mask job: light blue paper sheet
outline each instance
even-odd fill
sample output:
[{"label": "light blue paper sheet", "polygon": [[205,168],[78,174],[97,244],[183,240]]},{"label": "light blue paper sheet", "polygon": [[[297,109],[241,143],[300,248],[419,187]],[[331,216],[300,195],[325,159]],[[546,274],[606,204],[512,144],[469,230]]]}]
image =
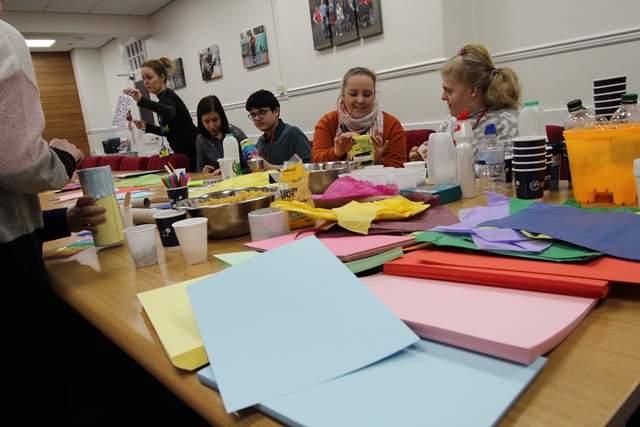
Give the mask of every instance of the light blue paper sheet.
[{"label": "light blue paper sheet", "polygon": [[[426,340],[421,340],[414,345],[391,357],[356,372],[292,394],[260,403],[257,408],[289,426],[365,426],[369,427],[384,426],[422,427],[427,426],[491,426],[497,424],[513,404],[543,368],[547,360],[543,356],[526,366]],[[217,390],[216,379],[209,365],[198,372],[198,379],[206,385]]]},{"label": "light blue paper sheet", "polygon": [[376,362],[416,342],[419,338],[385,306],[315,237],[311,236],[268,251],[253,258],[250,263],[240,263],[190,285],[186,288],[210,363],[214,367],[226,411],[231,412],[330,380]]},{"label": "light blue paper sheet", "polygon": [[613,256],[625,259],[640,261],[640,216],[626,212],[613,212],[601,213],[559,205],[552,205],[538,202],[510,216],[500,219],[485,222],[478,225],[515,229],[544,234],[560,240]]}]

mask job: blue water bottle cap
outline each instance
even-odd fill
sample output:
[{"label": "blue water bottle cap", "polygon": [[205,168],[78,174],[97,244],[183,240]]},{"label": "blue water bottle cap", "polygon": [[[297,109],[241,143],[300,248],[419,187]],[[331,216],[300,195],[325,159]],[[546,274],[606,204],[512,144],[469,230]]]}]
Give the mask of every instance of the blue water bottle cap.
[{"label": "blue water bottle cap", "polygon": [[485,128],[484,135],[496,135],[497,133],[495,126],[495,124],[487,124]]}]

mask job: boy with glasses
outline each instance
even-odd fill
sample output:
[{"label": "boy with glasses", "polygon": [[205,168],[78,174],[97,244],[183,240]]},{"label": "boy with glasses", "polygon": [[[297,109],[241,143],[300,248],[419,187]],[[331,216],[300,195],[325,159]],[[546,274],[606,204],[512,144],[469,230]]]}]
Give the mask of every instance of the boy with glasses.
[{"label": "boy with glasses", "polygon": [[310,162],[311,156],[311,146],[309,140],[299,128],[285,123],[280,118],[280,105],[278,99],[268,90],[259,90],[250,95],[246,103],[246,109],[249,113],[248,117],[263,134],[258,140],[256,145],[260,156],[264,159],[264,169],[279,170],[283,163],[296,154],[306,163]]}]

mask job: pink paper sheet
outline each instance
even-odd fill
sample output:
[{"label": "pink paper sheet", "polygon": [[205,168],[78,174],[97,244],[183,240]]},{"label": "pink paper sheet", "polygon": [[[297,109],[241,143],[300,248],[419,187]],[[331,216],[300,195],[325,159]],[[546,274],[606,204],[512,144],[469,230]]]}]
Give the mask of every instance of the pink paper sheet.
[{"label": "pink paper sheet", "polygon": [[[327,238],[319,238],[320,242],[324,245],[343,262],[353,261],[371,256],[399,246],[407,246],[413,243],[415,240],[414,236],[372,235],[354,236]],[[260,241],[245,244],[246,247],[261,251],[267,251],[295,240],[314,235],[314,232],[298,232]]]},{"label": "pink paper sheet", "polygon": [[450,282],[427,279],[411,278],[380,274],[359,278],[369,289],[419,336],[521,363],[528,364],[552,349],[568,336],[595,305],[597,299]]}]

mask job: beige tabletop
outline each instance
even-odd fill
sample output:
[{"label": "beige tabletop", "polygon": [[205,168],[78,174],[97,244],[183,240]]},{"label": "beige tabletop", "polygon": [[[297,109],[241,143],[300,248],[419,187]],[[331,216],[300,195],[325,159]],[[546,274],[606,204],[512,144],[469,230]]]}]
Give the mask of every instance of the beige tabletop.
[{"label": "beige tabletop", "polygon": [[[126,244],[113,247],[87,249],[67,259],[47,261],[46,266],[53,288],[58,295],[210,423],[217,426],[269,426],[281,424],[251,408],[236,414],[226,414],[219,393],[199,383],[195,372],[184,371],[172,365],[136,295],[141,292],[213,273],[223,269],[211,255],[245,250],[243,244],[249,240],[249,235],[237,238],[209,241],[209,262],[197,265],[186,265],[181,252],[166,252],[159,248],[157,265],[136,269]],[[547,365],[501,422],[499,426],[622,426],[640,402],[640,285],[615,284],[607,297],[599,303],[567,339],[549,353]],[[461,209],[485,203],[480,196],[444,205],[456,213]],[[551,192],[548,202],[558,203],[572,196],[565,180],[559,190]],[[46,253],[78,240],[76,236],[44,244]],[[50,193],[41,195],[43,209],[59,207],[50,201],[56,196]],[[160,195],[164,193],[164,188],[156,188]],[[604,199],[598,205],[609,206]]]}]

